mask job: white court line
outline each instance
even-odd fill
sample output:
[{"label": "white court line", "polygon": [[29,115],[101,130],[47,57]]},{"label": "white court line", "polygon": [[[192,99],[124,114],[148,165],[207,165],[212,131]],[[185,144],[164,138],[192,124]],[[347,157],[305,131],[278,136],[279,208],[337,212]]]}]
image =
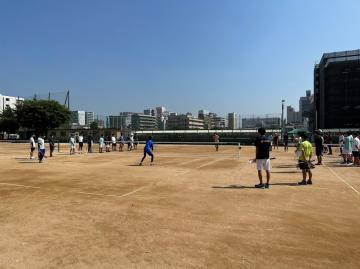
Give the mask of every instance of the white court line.
[{"label": "white court line", "polygon": [[336,173],[333,169],[326,165],[324,166],[329,169],[332,174],[334,175],[340,180],[344,183],[351,189],[356,193],[359,195],[360,195],[359,191],[356,189],[349,183]]},{"label": "white court line", "polygon": [[193,162],[201,160],[200,158],[195,158],[197,159],[193,159],[183,162],[184,163],[179,163],[179,165],[183,165]]},{"label": "white court line", "polygon": [[224,160],[222,159],[217,159],[212,161],[211,161],[207,163],[201,165],[195,168],[197,168],[197,169],[210,165],[219,161]]},{"label": "white court line", "polygon": [[41,189],[41,187],[31,186],[27,185],[17,184],[7,183],[1,182],[0,184],[3,185],[14,186],[19,187],[30,188],[37,189]]}]

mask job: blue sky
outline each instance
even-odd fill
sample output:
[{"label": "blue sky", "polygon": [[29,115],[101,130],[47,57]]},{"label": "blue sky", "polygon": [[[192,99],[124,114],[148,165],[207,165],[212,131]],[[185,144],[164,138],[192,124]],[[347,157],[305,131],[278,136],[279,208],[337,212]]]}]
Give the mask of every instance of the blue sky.
[{"label": "blue sky", "polygon": [[163,105],[173,112],[195,112],[199,109],[205,109],[222,114],[233,111],[245,115],[253,114],[280,113],[282,99],[286,99],[286,104],[298,107],[298,99],[309,89],[313,89],[313,66],[325,52],[360,49],[360,1],[354,0],[301,1],[289,0],[260,1],[222,0],[130,0],[126,1],[58,0],[29,1],[10,0],[0,0],[0,93],[18,96],[31,96],[36,92],[61,91],[69,89],[71,93],[71,105],[73,109],[92,111],[102,115],[117,114],[121,111],[141,111],[145,108]]}]

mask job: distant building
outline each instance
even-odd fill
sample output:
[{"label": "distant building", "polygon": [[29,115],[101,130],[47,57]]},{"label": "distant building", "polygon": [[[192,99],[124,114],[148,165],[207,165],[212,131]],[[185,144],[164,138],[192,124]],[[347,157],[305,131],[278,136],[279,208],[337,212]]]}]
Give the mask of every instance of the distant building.
[{"label": "distant building", "polygon": [[291,106],[287,106],[287,123],[290,124],[297,124],[301,123],[300,111],[295,111],[295,109]]},{"label": "distant building", "polygon": [[132,125],[131,127],[132,121],[132,115],[137,113],[133,112],[120,112],[119,115],[121,118],[121,128],[122,130],[131,129]]},{"label": "distant building", "polygon": [[302,97],[300,97],[299,102],[299,106],[300,122],[303,123],[305,118],[309,118],[311,114],[314,109],[312,101],[311,91],[309,90],[306,91],[306,96]]},{"label": "distant building", "polygon": [[85,111],[71,111],[71,124],[74,126],[85,126],[86,122]]},{"label": "distant building", "polygon": [[147,115],[156,116],[156,110],[154,109],[146,109],[145,111],[144,109],[144,114]]},{"label": "distant building", "polygon": [[164,116],[162,115],[166,112],[166,108],[161,106],[162,107],[157,107],[155,108],[156,112],[156,115],[153,115],[159,117]]},{"label": "distant building", "polygon": [[238,121],[237,114],[233,112],[234,113],[228,113],[228,128],[231,129],[237,129],[239,128],[238,123]]},{"label": "distant building", "polygon": [[270,117],[266,118],[255,117],[251,118],[242,118],[242,128],[257,128],[261,127],[268,128],[280,128],[280,124],[281,120],[280,117]]},{"label": "distant building", "polygon": [[89,126],[93,121],[94,123],[95,117],[94,112],[85,112],[85,125]]},{"label": "distant building", "polygon": [[180,115],[170,114],[167,121],[167,129],[176,129],[180,130],[195,129],[204,129],[204,121],[201,119],[195,118],[190,115]]},{"label": "distant building", "polygon": [[350,51],[345,51],[329,53],[324,53],[319,64],[315,65],[314,72],[314,80],[315,128],[327,129],[334,128],[360,128],[360,122],[359,118],[360,112],[360,50],[354,50]]},{"label": "distant building", "polygon": [[215,129],[223,129],[227,128],[227,119],[223,117],[217,116],[216,114],[211,118],[212,124],[212,128]]},{"label": "distant building", "polygon": [[8,107],[12,109],[15,109],[18,102],[24,101],[24,98],[15,97],[9,96],[7,96],[0,94],[0,113],[2,113],[4,109],[6,109]]},{"label": "distant building", "polygon": [[120,116],[112,116],[112,115],[107,117],[107,122],[106,126],[107,128],[116,129],[122,129],[122,117]]},{"label": "distant building", "polygon": [[150,115],[140,114],[133,114],[131,117],[131,128],[134,130],[157,130],[158,128],[158,122],[156,118],[156,117]]}]

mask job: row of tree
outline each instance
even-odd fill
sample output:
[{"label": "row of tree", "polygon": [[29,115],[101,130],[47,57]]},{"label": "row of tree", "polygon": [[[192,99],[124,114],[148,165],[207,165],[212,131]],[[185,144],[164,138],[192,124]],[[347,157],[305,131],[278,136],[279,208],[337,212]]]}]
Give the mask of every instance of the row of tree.
[{"label": "row of tree", "polygon": [[52,100],[26,100],[16,105],[16,109],[12,109],[9,107],[5,108],[0,115],[0,131],[10,133],[16,133],[21,128],[25,128],[33,131],[37,134],[46,134],[47,130],[57,128],[69,122],[71,113],[68,109],[57,102]]}]

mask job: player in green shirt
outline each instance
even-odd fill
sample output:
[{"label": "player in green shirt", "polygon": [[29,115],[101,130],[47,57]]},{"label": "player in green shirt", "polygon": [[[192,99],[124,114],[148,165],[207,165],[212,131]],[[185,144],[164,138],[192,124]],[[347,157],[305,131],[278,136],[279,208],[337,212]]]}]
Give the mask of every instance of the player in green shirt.
[{"label": "player in green shirt", "polygon": [[[303,141],[299,146],[301,153],[299,157],[299,166],[302,171],[303,179],[301,182],[298,182],[299,185],[303,185],[312,184],[311,160],[313,152],[312,145],[308,140],[307,134],[306,133],[302,135]],[[309,179],[306,181],[307,174],[309,175]]]}]

